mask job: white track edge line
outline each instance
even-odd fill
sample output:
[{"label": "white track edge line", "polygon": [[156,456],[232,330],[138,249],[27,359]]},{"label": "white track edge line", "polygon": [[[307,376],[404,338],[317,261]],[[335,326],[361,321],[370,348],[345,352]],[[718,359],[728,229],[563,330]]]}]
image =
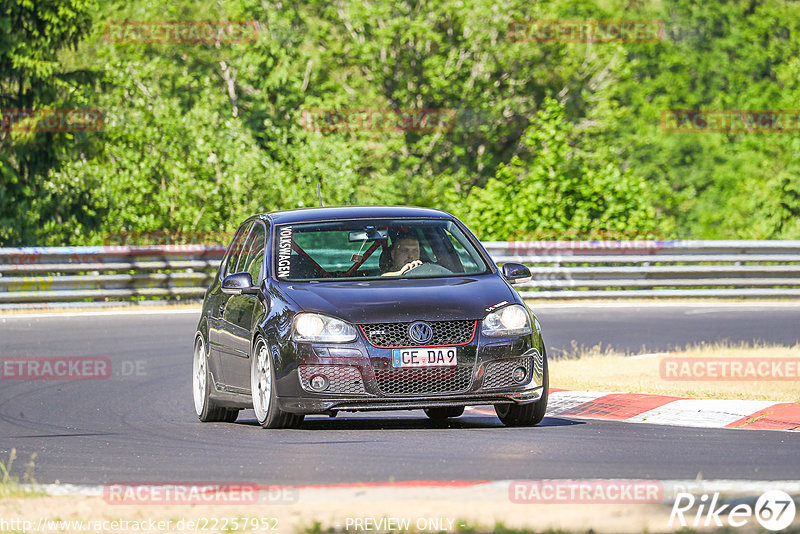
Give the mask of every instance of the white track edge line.
[{"label": "white track edge line", "polygon": [[[712,480],[682,479],[670,479],[664,480],[652,479],[662,483],[665,489],[665,498],[668,490],[674,491],[679,488],[683,491],[692,492],[725,492],[741,494],[760,494],[767,490],[780,489],[794,495],[800,495],[800,480],[748,480],[726,479]],[[451,492],[458,489],[482,488],[495,489],[504,489],[514,482],[534,481],[543,482],[580,481],[584,482],[597,481],[639,481],[645,479],[628,479],[620,478],[593,478],[579,479],[575,478],[555,479],[533,479],[497,480],[456,488],[448,486],[442,487],[433,487],[422,484],[417,486],[405,485],[394,487],[387,481],[384,485],[374,486],[375,482],[364,482],[364,486],[352,486],[349,482],[347,486],[300,487],[299,490],[311,492],[318,491],[351,491],[355,488],[359,491],[394,489],[402,492],[423,488],[427,491]],[[103,496],[105,485],[99,485],[59,484],[26,484],[20,485],[25,489],[42,492],[49,496]],[[291,484],[278,485],[278,487],[295,487]],[[277,485],[270,484],[271,489]]]}]

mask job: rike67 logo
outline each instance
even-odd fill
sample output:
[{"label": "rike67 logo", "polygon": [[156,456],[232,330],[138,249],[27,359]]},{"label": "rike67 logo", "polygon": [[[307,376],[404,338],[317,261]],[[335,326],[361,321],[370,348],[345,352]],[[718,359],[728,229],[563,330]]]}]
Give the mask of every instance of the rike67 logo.
[{"label": "rike67 logo", "polygon": [[[698,499],[694,494],[681,492],[677,494],[669,519],[668,526],[694,527],[725,526],[725,521],[729,527],[740,527],[750,524],[754,515],[757,522],[765,529],[772,531],[779,531],[788,527],[794,521],[796,510],[795,503],[790,495],[780,490],[770,490],[761,495],[753,506],[742,503],[734,505],[730,504],[720,504],[719,493],[711,495],[704,493]],[[692,512],[696,505],[696,512]]]}]

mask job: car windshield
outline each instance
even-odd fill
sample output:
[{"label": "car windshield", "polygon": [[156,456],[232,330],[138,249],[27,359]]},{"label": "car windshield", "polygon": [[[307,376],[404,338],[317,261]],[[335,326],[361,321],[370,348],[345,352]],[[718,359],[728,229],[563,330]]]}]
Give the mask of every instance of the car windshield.
[{"label": "car windshield", "polygon": [[356,219],[280,225],[276,226],[273,253],[276,277],[280,280],[301,281],[340,279],[430,278],[481,274],[489,272],[490,267],[464,233],[453,221],[444,219]]}]

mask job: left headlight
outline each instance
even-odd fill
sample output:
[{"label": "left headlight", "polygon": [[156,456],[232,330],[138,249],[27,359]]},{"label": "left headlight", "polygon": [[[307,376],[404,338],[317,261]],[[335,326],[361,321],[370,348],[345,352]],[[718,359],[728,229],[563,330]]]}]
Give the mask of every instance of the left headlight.
[{"label": "left headlight", "polygon": [[293,324],[293,332],[295,341],[312,342],[321,342],[342,343],[355,341],[357,337],[357,333],[354,326],[342,320],[320,314],[312,313],[300,313],[295,318]]},{"label": "left headlight", "polygon": [[529,314],[522,306],[516,304],[501,308],[488,314],[484,319],[482,325],[482,334],[495,337],[525,335],[532,332]]}]

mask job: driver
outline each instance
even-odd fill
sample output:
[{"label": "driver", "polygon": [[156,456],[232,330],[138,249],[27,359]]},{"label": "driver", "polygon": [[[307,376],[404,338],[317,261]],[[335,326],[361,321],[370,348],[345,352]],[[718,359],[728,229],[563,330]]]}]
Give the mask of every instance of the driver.
[{"label": "driver", "polygon": [[394,241],[389,249],[390,253],[391,263],[390,269],[395,269],[384,273],[380,276],[400,276],[409,271],[419,266],[423,263],[420,259],[420,246],[418,241],[415,237],[406,235]]}]

